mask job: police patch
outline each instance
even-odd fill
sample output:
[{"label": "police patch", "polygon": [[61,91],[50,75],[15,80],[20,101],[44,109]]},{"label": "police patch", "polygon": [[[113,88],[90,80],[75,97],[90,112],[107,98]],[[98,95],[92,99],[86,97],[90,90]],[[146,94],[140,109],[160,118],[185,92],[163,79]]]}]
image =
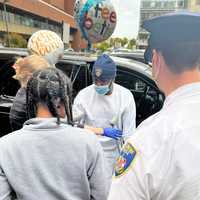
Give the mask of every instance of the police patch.
[{"label": "police patch", "polygon": [[115,177],[118,177],[122,175],[126,172],[127,172],[130,167],[132,164],[136,155],[136,151],[134,147],[129,143],[127,143],[123,148],[121,152],[120,151],[120,155],[117,160],[115,167]]},{"label": "police patch", "polygon": [[95,71],[96,76],[99,77],[102,75],[102,69],[99,68],[98,67]]}]

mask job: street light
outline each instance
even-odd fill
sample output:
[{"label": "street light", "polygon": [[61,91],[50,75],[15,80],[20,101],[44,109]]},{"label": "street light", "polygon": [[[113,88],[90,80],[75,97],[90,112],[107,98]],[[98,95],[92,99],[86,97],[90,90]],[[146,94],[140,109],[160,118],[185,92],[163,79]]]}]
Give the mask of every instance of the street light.
[{"label": "street light", "polygon": [[6,3],[10,0],[3,0],[4,15],[4,16],[6,28],[7,35],[6,39],[7,37],[7,44],[9,48],[10,46],[9,36],[8,23],[7,12]]}]

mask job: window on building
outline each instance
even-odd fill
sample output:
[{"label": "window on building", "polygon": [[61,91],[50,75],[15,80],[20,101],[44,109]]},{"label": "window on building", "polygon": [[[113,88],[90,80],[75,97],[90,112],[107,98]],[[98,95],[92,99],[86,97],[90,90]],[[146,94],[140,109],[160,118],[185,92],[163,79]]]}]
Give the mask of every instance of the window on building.
[{"label": "window on building", "polygon": [[14,24],[15,21],[15,17],[13,13],[9,12],[7,12],[8,20],[10,23]]},{"label": "window on building", "polygon": [[161,1],[157,1],[159,2],[156,2],[156,4],[155,8],[160,9],[161,7],[162,2]]},{"label": "window on building", "polygon": [[[177,4],[177,8],[184,8],[184,1],[178,1]],[[200,2],[200,1],[199,0],[199,2]]]},{"label": "window on building", "polygon": [[14,19],[15,17],[14,22],[16,24],[21,24],[21,16],[17,14],[15,14]]},{"label": "window on building", "polygon": [[48,28],[53,31],[54,29],[54,25],[50,24],[49,23]]},{"label": "window on building", "polygon": [[152,8],[155,8],[156,6],[156,2],[154,1],[153,0],[150,4],[151,9]]},{"label": "window on building", "polygon": [[[24,13],[16,13],[16,10],[12,11],[7,11],[7,18],[9,23],[14,24],[21,25],[29,27],[32,27],[40,29],[48,29],[56,32],[59,34],[61,33],[62,29],[62,28],[61,24],[57,23],[46,18],[34,17],[31,15]],[[0,9],[0,20],[3,21],[5,20],[5,15],[4,11]]]},{"label": "window on building", "polygon": [[46,22],[41,22],[41,27],[42,29],[46,29],[48,26]]},{"label": "window on building", "polygon": [[0,10],[0,20],[3,21],[4,19],[3,12],[4,11]]},{"label": "window on building", "polygon": [[200,0],[196,0],[196,5],[200,5]]},{"label": "window on building", "polygon": [[41,25],[40,21],[39,21],[35,19],[33,21],[33,27],[40,28],[41,26]]},{"label": "window on building", "polygon": [[25,16],[21,16],[21,24],[26,26],[27,25],[27,21]]}]

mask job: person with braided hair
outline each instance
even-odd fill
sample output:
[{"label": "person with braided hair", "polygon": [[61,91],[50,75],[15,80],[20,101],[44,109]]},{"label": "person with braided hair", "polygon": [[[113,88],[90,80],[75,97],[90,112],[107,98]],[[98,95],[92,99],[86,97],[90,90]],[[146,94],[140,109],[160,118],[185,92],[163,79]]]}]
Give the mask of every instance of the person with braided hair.
[{"label": "person with braided hair", "polygon": [[46,199],[51,200],[66,200],[70,199],[83,200],[106,200],[108,192],[106,179],[104,172],[103,152],[96,136],[88,130],[78,128],[73,126],[72,108],[71,103],[72,89],[70,79],[62,72],[55,68],[48,68],[34,73],[27,85],[27,112],[29,120],[25,122],[23,128],[1,138],[0,143],[0,199],[10,199],[13,193],[16,195],[16,198],[26,200]]}]

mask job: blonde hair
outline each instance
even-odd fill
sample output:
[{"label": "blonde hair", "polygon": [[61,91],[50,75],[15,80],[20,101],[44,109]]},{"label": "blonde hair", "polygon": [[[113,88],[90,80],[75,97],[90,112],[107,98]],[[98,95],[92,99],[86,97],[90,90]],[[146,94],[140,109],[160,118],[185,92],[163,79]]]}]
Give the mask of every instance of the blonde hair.
[{"label": "blonde hair", "polygon": [[22,87],[26,87],[28,81],[32,76],[32,75],[35,71],[45,69],[51,67],[51,66],[43,57],[35,55],[31,55],[24,58],[18,58],[15,64],[16,75],[13,77],[19,81]]},{"label": "blonde hair", "polygon": [[19,62],[23,60],[23,58],[22,57],[18,57],[14,65],[18,65]]}]

